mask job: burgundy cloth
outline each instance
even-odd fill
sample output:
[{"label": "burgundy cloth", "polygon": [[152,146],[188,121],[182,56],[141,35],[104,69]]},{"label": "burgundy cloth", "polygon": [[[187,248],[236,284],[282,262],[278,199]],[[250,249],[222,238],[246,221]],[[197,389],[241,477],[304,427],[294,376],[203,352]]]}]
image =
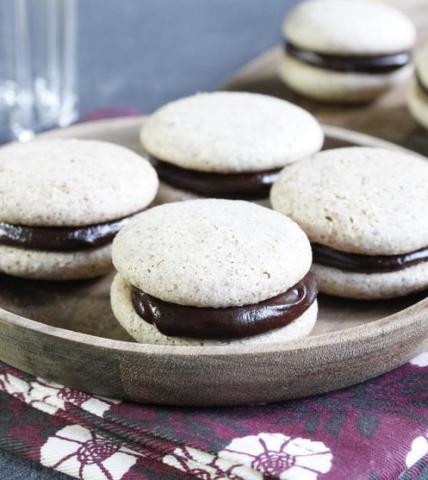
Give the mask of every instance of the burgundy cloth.
[{"label": "burgundy cloth", "polygon": [[[428,351],[402,367],[368,382],[336,392],[305,399],[266,405],[220,408],[189,408],[146,406],[93,396],[42,380],[0,363],[0,447],[10,453],[84,480],[120,480],[196,478],[203,480],[236,480],[269,479],[302,480],[411,480],[428,478]],[[90,119],[105,117],[97,114]]]}]

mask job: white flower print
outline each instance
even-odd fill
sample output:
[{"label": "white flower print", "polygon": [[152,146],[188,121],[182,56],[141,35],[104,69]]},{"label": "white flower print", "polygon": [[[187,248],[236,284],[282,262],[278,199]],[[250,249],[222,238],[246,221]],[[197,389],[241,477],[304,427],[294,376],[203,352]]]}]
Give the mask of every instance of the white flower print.
[{"label": "white flower print", "polygon": [[164,457],[162,461],[166,464],[187,473],[193,477],[203,480],[262,480],[262,475],[258,472],[252,471],[246,467],[236,463],[220,459],[213,455],[190,447],[176,448],[173,453]]},{"label": "white flower print", "polygon": [[319,474],[328,472],[331,468],[333,455],[324,443],[302,438],[292,438],[279,433],[259,433],[261,434],[234,439],[216,456],[191,448],[178,448],[171,454],[164,457],[163,462],[203,480],[220,480],[224,479],[243,480],[261,480],[267,475],[284,480],[316,480]]},{"label": "white flower print", "polygon": [[0,390],[7,392],[12,396],[31,406],[51,415],[55,415],[60,410],[66,409],[67,404],[77,406],[88,412],[101,417],[115,404],[119,404],[120,401],[92,395],[57,384],[47,382],[42,379],[38,378],[30,382],[16,376],[12,370],[7,370],[0,373]]},{"label": "white flower print", "polygon": [[228,446],[217,455],[221,458],[238,462],[264,474],[268,474],[285,480],[316,480],[319,473],[325,473],[330,470],[333,456],[324,443],[303,438],[292,438],[279,433],[261,433],[257,435],[249,436],[232,440]]},{"label": "white flower print", "polygon": [[410,361],[411,364],[420,367],[424,367],[428,366],[428,351],[427,351],[420,354],[416,357]]},{"label": "white flower print", "polygon": [[413,440],[410,450],[406,457],[406,464],[407,468],[410,468],[428,453],[428,442],[427,438],[423,436],[419,436]]},{"label": "white flower print", "polygon": [[69,425],[58,431],[55,436],[49,437],[40,450],[40,463],[45,466],[82,480],[120,480],[130,469],[136,463],[139,453],[117,444],[79,425]]},{"label": "white flower print", "polygon": [[44,381],[43,379],[38,378],[31,383],[31,396],[33,404],[39,402],[45,404],[49,404],[52,408],[59,409],[65,409],[67,403],[81,408],[86,411],[95,415],[101,417],[115,404],[119,404],[120,400],[108,399],[103,397],[95,396],[57,384]]}]

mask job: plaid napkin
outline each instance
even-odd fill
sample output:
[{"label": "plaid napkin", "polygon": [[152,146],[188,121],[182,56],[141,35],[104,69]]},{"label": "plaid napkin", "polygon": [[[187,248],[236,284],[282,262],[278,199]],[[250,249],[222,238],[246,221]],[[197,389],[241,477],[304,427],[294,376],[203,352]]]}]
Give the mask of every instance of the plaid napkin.
[{"label": "plaid napkin", "polygon": [[[268,405],[220,408],[182,408],[146,406],[91,395],[37,378],[0,363],[0,449],[78,479],[89,480],[146,480],[193,478],[204,480],[364,480],[428,480],[428,351],[404,366],[371,381],[336,392],[305,399]],[[115,108],[88,115],[85,120],[118,116]],[[120,114],[135,114],[135,110],[121,109]]]}]

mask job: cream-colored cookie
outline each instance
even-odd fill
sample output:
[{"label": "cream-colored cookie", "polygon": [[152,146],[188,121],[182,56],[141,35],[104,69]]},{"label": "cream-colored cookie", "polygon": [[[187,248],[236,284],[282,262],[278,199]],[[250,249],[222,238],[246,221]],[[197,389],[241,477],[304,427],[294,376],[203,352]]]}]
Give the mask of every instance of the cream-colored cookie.
[{"label": "cream-colored cookie", "polygon": [[409,85],[407,97],[409,110],[414,118],[424,127],[428,129],[428,43],[426,46],[418,51],[415,56],[415,72],[414,77],[410,85]]},{"label": "cream-colored cookie", "polygon": [[341,251],[369,255],[392,255],[411,252],[428,246],[428,161],[406,153],[375,148],[351,147],[324,151],[296,164],[285,168],[271,190],[271,202],[274,209],[290,217],[299,224],[313,242],[322,244]]},{"label": "cream-colored cookie", "polygon": [[320,291],[329,294],[348,298],[365,299],[375,299],[390,298],[402,296],[428,288],[428,262],[426,261],[407,268],[391,272],[381,273],[362,273],[345,271],[314,263],[312,269],[317,278],[318,284]]},{"label": "cream-colored cookie", "polygon": [[316,321],[318,308],[316,300],[302,315],[284,327],[279,328],[260,335],[240,339],[230,340],[220,340],[196,339],[180,337],[172,337],[164,335],[158,331],[156,327],[143,320],[135,311],[133,307],[130,293],[130,284],[118,273],[113,282],[111,289],[111,302],[114,315],[126,331],[139,342],[148,344],[194,346],[203,345],[220,346],[230,344],[236,345],[237,344],[248,345],[291,341],[308,335],[314,326]]},{"label": "cream-colored cookie", "polygon": [[291,11],[284,22],[283,29],[284,36],[298,46],[307,50],[332,54],[375,55],[394,53],[413,48],[416,34],[415,28],[411,21],[399,10],[383,2],[372,0],[309,0],[300,3]]},{"label": "cream-colored cookie", "polygon": [[[158,192],[154,201],[153,205],[161,205],[167,203],[189,200],[201,199],[205,198],[194,193],[174,187],[164,182],[160,181],[159,186]],[[252,202],[262,206],[270,208],[270,202],[269,198],[265,198],[267,199],[253,200]]]},{"label": "cream-colored cookie", "polygon": [[37,226],[82,226],[106,222],[132,214],[146,207],[154,199],[158,186],[157,175],[148,161],[135,153],[121,146],[99,141],[62,139],[37,141],[26,144],[14,144],[0,149],[0,221],[15,224]]},{"label": "cream-colored cookie", "polygon": [[141,130],[141,139],[144,147],[149,154],[159,159],[189,170],[224,173],[251,172],[275,169],[303,158],[319,150],[323,141],[323,134],[320,126],[313,116],[301,108],[283,100],[265,95],[239,92],[216,92],[199,94],[169,103],[150,116]]},{"label": "cream-colored cookie", "polygon": [[391,88],[402,83],[410,77],[413,69],[410,64],[392,72],[377,74],[354,72],[343,72],[320,68],[301,61],[285,53],[279,71],[280,77],[291,89],[302,95],[319,101],[345,103],[362,103],[370,101]]},{"label": "cream-colored cookie", "polygon": [[129,283],[150,295],[167,302],[198,307],[211,307],[216,308],[254,304],[284,292],[301,280],[309,270],[312,258],[308,238],[294,222],[278,213],[252,203],[240,201],[207,199],[172,203],[153,208],[143,213],[140,218],[122,229],[113,242],[113,262],[117,270]]},{"label": "cream-colored cookie", "polygon": [[89,250],[84,250],[73,252],[52,252],[20,248],[3,245],[0,245],[0,272],[15,276],[31,279],[44,280],[72,280],[93,278],[107,273],[112,270],[111,253],[111,244],[105,246]]},{"label": "cream-colored cookie", "polygon": [[[392,87],[405,81],[411,73],[410,54],[416,35],[415,26],[402,12],[382,2],[371,0],[308,0],[298,4],[285,19],[283,31],[288,47],[279,71],[280,76],[291,89],[303,95],[317,100],[338,103],[358,103],[371,101]],[[381,56],[385,56],[381,62],[377,61]]]}]

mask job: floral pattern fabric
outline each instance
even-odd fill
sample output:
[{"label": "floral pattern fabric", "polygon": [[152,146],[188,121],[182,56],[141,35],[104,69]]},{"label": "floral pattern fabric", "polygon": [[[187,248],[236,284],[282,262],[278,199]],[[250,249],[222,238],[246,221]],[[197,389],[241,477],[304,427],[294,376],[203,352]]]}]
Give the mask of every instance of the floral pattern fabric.
[{"label": "floral pattern fabric", "polygon": [[349,477],[355,480],[420,480],[428,478],[428,352],[420,355],[404,366],[373,380],[340,391],[304,399],[267,405],[220,408],[184,408],[144,406],[91,395],[33,377],[0,363],[0,437],[3,449],[74,478],[85,480],[117,480],[194,478],[204,480],[341,480]]}]

